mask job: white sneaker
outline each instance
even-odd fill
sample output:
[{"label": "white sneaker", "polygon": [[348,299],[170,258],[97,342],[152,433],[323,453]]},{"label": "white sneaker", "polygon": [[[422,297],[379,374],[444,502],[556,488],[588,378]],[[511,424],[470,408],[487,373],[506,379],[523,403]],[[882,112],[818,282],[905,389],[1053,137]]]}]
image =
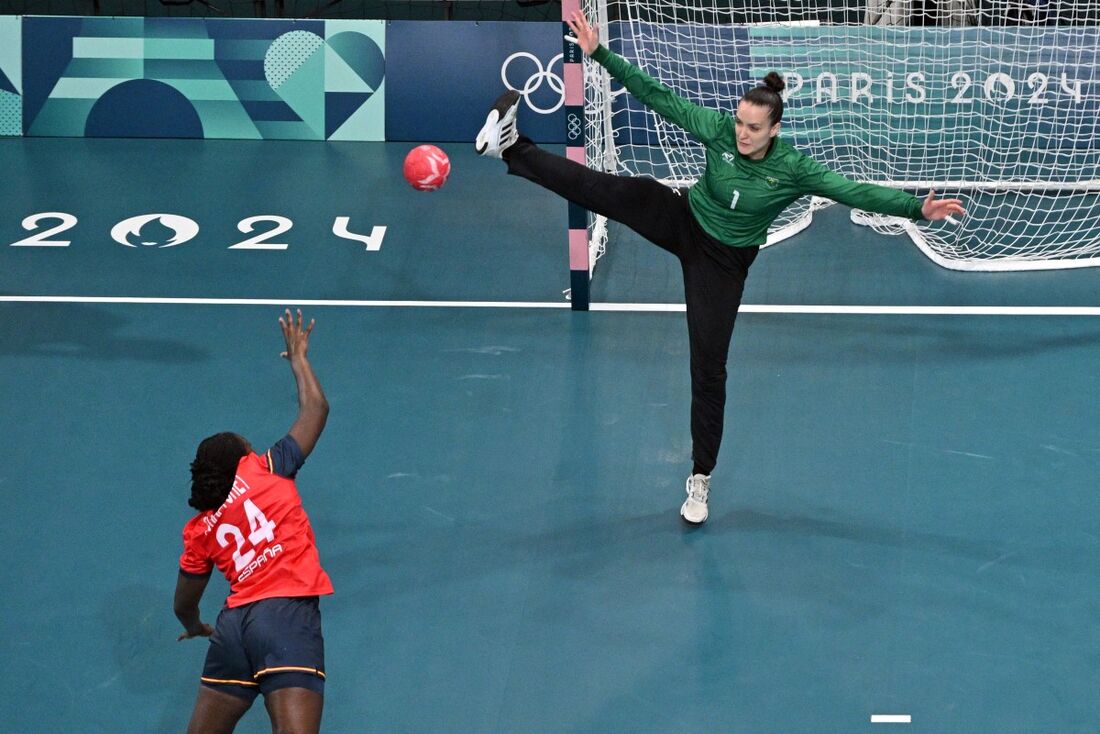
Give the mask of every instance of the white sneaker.
[{"label": "white sneaker", "polygon": [[516,125],[516,119],[520,94],[514,90],[509,90],[499,97],[488,114],[486,121],[476,138],[475,148],[478,154],[502,159],[503,152],[518,140],[518,131]]},{"label": "white sneaker", "polygon": [[687,498],[681,507],[680,514],[686,522],[697,525],[706,522],[708,515],[709,475],[694,474],[688,478],[686,485]]}]

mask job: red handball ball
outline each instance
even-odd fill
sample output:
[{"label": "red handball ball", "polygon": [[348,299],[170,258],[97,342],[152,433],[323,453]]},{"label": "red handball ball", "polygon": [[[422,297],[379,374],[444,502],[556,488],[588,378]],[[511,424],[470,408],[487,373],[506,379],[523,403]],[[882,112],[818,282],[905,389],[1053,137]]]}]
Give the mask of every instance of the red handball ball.
[{"label": "red handball ball", "polygon": [[443,150],[433,145],[420,145],[409,151],[404,162],[404,177],[412,187],[420,191],[432,191],[440,188],[446,181],[450,173],[451,168],[448,156]]}]

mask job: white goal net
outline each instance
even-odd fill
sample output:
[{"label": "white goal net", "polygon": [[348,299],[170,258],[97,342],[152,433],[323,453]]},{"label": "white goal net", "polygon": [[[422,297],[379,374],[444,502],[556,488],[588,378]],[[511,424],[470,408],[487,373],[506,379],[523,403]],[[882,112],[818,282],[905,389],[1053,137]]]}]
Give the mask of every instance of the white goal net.
[{"label": "white goal net", "polygon": [[[690,101],[732,113],[740,96],[772,69],[785,76],[788,88],[781,135],[796,147],[846,177],[908,190],[923,197],[933,187],[939,196],[963,198],[969,215],[957,225],[903,220],[853,211],[853,220],[890,234],[907,234],[936,263],[959,270],[1017,270],[1100,265],[1100,0],[827,0],[765,3],[760,0],[581,0],[584,11],[600,25],[603,43]],[[691,185],[703,170],[703,148],[682,130],[641,107],[595,63],[585,60],[586,155],[589,166],[612,173],[650,176],[674,185]],[[769,245],[809,226],[814,211],[832,203],[807,197],[792,204],[772,227]],[[590,227],[593,264],[606,245],[607,224],[596,217]]]}]

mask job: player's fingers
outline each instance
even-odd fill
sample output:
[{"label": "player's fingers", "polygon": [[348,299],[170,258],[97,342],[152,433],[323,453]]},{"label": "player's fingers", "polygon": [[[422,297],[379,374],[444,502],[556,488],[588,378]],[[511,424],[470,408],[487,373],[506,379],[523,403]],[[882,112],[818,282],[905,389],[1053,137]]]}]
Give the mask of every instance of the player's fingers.
[{"label": "player's fingers", "polygon": [[311,319],[311,320],[305,332],[305,336],[308,338],[312,331],[315,325],[315,319]]}]

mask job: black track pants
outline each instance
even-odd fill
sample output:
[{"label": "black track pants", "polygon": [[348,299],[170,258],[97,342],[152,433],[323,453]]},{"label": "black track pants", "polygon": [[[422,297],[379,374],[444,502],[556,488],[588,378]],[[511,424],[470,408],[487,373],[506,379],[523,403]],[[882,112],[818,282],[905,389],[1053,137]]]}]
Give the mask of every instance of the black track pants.
[{"label": "black track pants", "polygon": [[683,273],[689,334],[692,391],[691,424],[695,469],[709,475],[716,464],[723,431],[728,349],[749,268],[757,255],[758,247],[733,247],[721,244],[700,227],[690,209],[687,195],[650,179],[605,174],[540,149],[524,137],[507,150],[508,173],[526,178],[593,212],[626,225],[646,239],[678,257]]}]

